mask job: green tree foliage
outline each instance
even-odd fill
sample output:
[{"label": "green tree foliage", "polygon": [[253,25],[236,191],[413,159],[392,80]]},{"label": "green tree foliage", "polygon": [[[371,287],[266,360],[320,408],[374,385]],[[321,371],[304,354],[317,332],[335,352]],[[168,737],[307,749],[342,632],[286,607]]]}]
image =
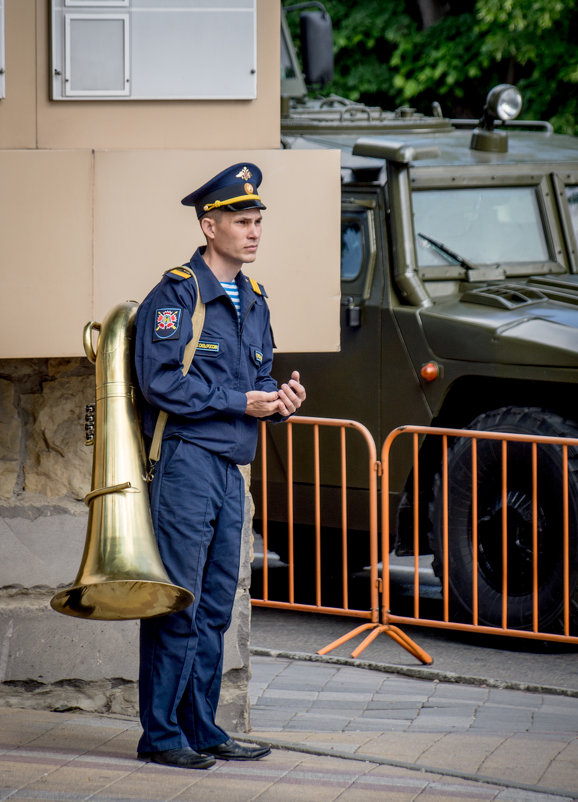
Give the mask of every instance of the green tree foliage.
[{"label": "green tree foliage", "polygon": [[578,134],[578,51],[575,32],[578,28],[578,4],[573,0],[457,0],[448,3],[448,13],[426,29],[422,29],[418,3],[413,0],[323,0],[334,22],[335,78],[322,94],[335,93],[352,99],[387,108],[408,105],[429,113],[432,101],[439,100],[446,116],[479,117],[486,94],[493,85],[504,82],[515,83],[524,95],[524,119],[549,119],[558,132]]}]

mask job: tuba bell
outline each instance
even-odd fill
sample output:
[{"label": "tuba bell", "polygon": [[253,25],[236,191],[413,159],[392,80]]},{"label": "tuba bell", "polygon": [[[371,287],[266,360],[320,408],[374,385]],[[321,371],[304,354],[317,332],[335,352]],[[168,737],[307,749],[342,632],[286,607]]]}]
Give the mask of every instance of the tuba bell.
[{"label": "tuba bell", "polygon": [[[84,552],[78,574],[72,586],[55,594],[50,603],[56,611],[76,617],[103,620],[119,620],[154,617],[178,611],[190,605],[194,598],[191,592],[171,583],[160,557],[153,528],[148,497],[145,447],[138,422],[131,354],[131,342],[137,303],[129,301],[113,307],[102,323],[89,322],[84,328],[84,347],[87,357],[96,366],[96,396],[93,415],[87,415],[88,444],[94,444],[91,490],[84,499],[89,508],[88,524]],[[96,351],[92,344],[95,330],[98,334]]]}]

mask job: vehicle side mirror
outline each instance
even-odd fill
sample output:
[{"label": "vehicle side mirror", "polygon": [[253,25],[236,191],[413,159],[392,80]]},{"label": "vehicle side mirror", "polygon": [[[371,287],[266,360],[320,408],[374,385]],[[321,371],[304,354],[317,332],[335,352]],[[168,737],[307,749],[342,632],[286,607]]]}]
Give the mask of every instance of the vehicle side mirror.
[{"label": "vehicle side mirror", "polygon": [[300,14],[300,27],[301,51],[305,80],[308,85],[317,84],[323,87],[332,80],[334,68],[332,25],[330,15],[324,11],[307,11]]}]

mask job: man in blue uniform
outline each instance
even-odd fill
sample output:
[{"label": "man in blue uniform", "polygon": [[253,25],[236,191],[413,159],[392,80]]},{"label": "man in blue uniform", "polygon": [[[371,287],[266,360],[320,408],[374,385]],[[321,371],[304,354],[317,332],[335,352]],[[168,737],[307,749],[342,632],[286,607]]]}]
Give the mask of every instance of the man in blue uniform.
[{"label": "man in blue uniform", "polygon": [[[194,605],[180,612],[141,621],[139,695],[143,733],[138,746],[139,759],[188,768],[209,768],[216,759],[253,760],[269,754],[269,747],[247,746],[234,741],[215,722],[221,682],[224,634],[229,625],[237,584],[244,511],[244,483],[237,465],[249,463],[255,455],[259,419],[282,420],[297,411],[306,396],[297,371],[280,388],[271,376],[273,342],[264,288],[240,272],[243,264],[254,262],[260,240],[263,204],[258,193],[262,173],[256,165],[243,163],[228,167],[181,202],[195,207],[206,242],[184,267],[169,270],[140,306],[136,317],[135,362],[140,387],[145,400],[143,422],[145,433],[151,439],[160,409],[168,415],[151,489],[151,512],[161,555],[171,581],[194,593]],[[185,347],[193,335],[192,315],[199,295],[205,306],[205,319],[190,370],[184,374]]]}]

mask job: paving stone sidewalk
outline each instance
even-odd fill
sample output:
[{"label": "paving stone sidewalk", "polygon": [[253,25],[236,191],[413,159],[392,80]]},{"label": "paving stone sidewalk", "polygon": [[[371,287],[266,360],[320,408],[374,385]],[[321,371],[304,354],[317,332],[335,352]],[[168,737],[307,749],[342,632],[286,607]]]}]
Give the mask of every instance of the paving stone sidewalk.
[{"label": "paving stone sidewalk", "polygon": [[414,766],[427,771],[441,771],[450,776],[497,778],[527,790],[540,788],[578,795],[578,697],[414,679],[355,667],[278,658],[254,657],[251,687],[251,720],[253,728],[261,737],[320,750],[379,759],[398,767]]},{"label": "paving stone sidewalk", "polygon": [[409,678],[366,668],[269,656],[254,656],[251,686],[253,741],[272,741],[277,747],[269,757],[254,763],[227,763],[220,761],[209,771],[189,771],[136,762],[135,751],[140,729],[135,719],[0,707],[0,800],[93,800],[99,802],[134,800],[196,800],[200,802],[305,801],[344,802],[438,800],[578,800],[578,698]]}]

